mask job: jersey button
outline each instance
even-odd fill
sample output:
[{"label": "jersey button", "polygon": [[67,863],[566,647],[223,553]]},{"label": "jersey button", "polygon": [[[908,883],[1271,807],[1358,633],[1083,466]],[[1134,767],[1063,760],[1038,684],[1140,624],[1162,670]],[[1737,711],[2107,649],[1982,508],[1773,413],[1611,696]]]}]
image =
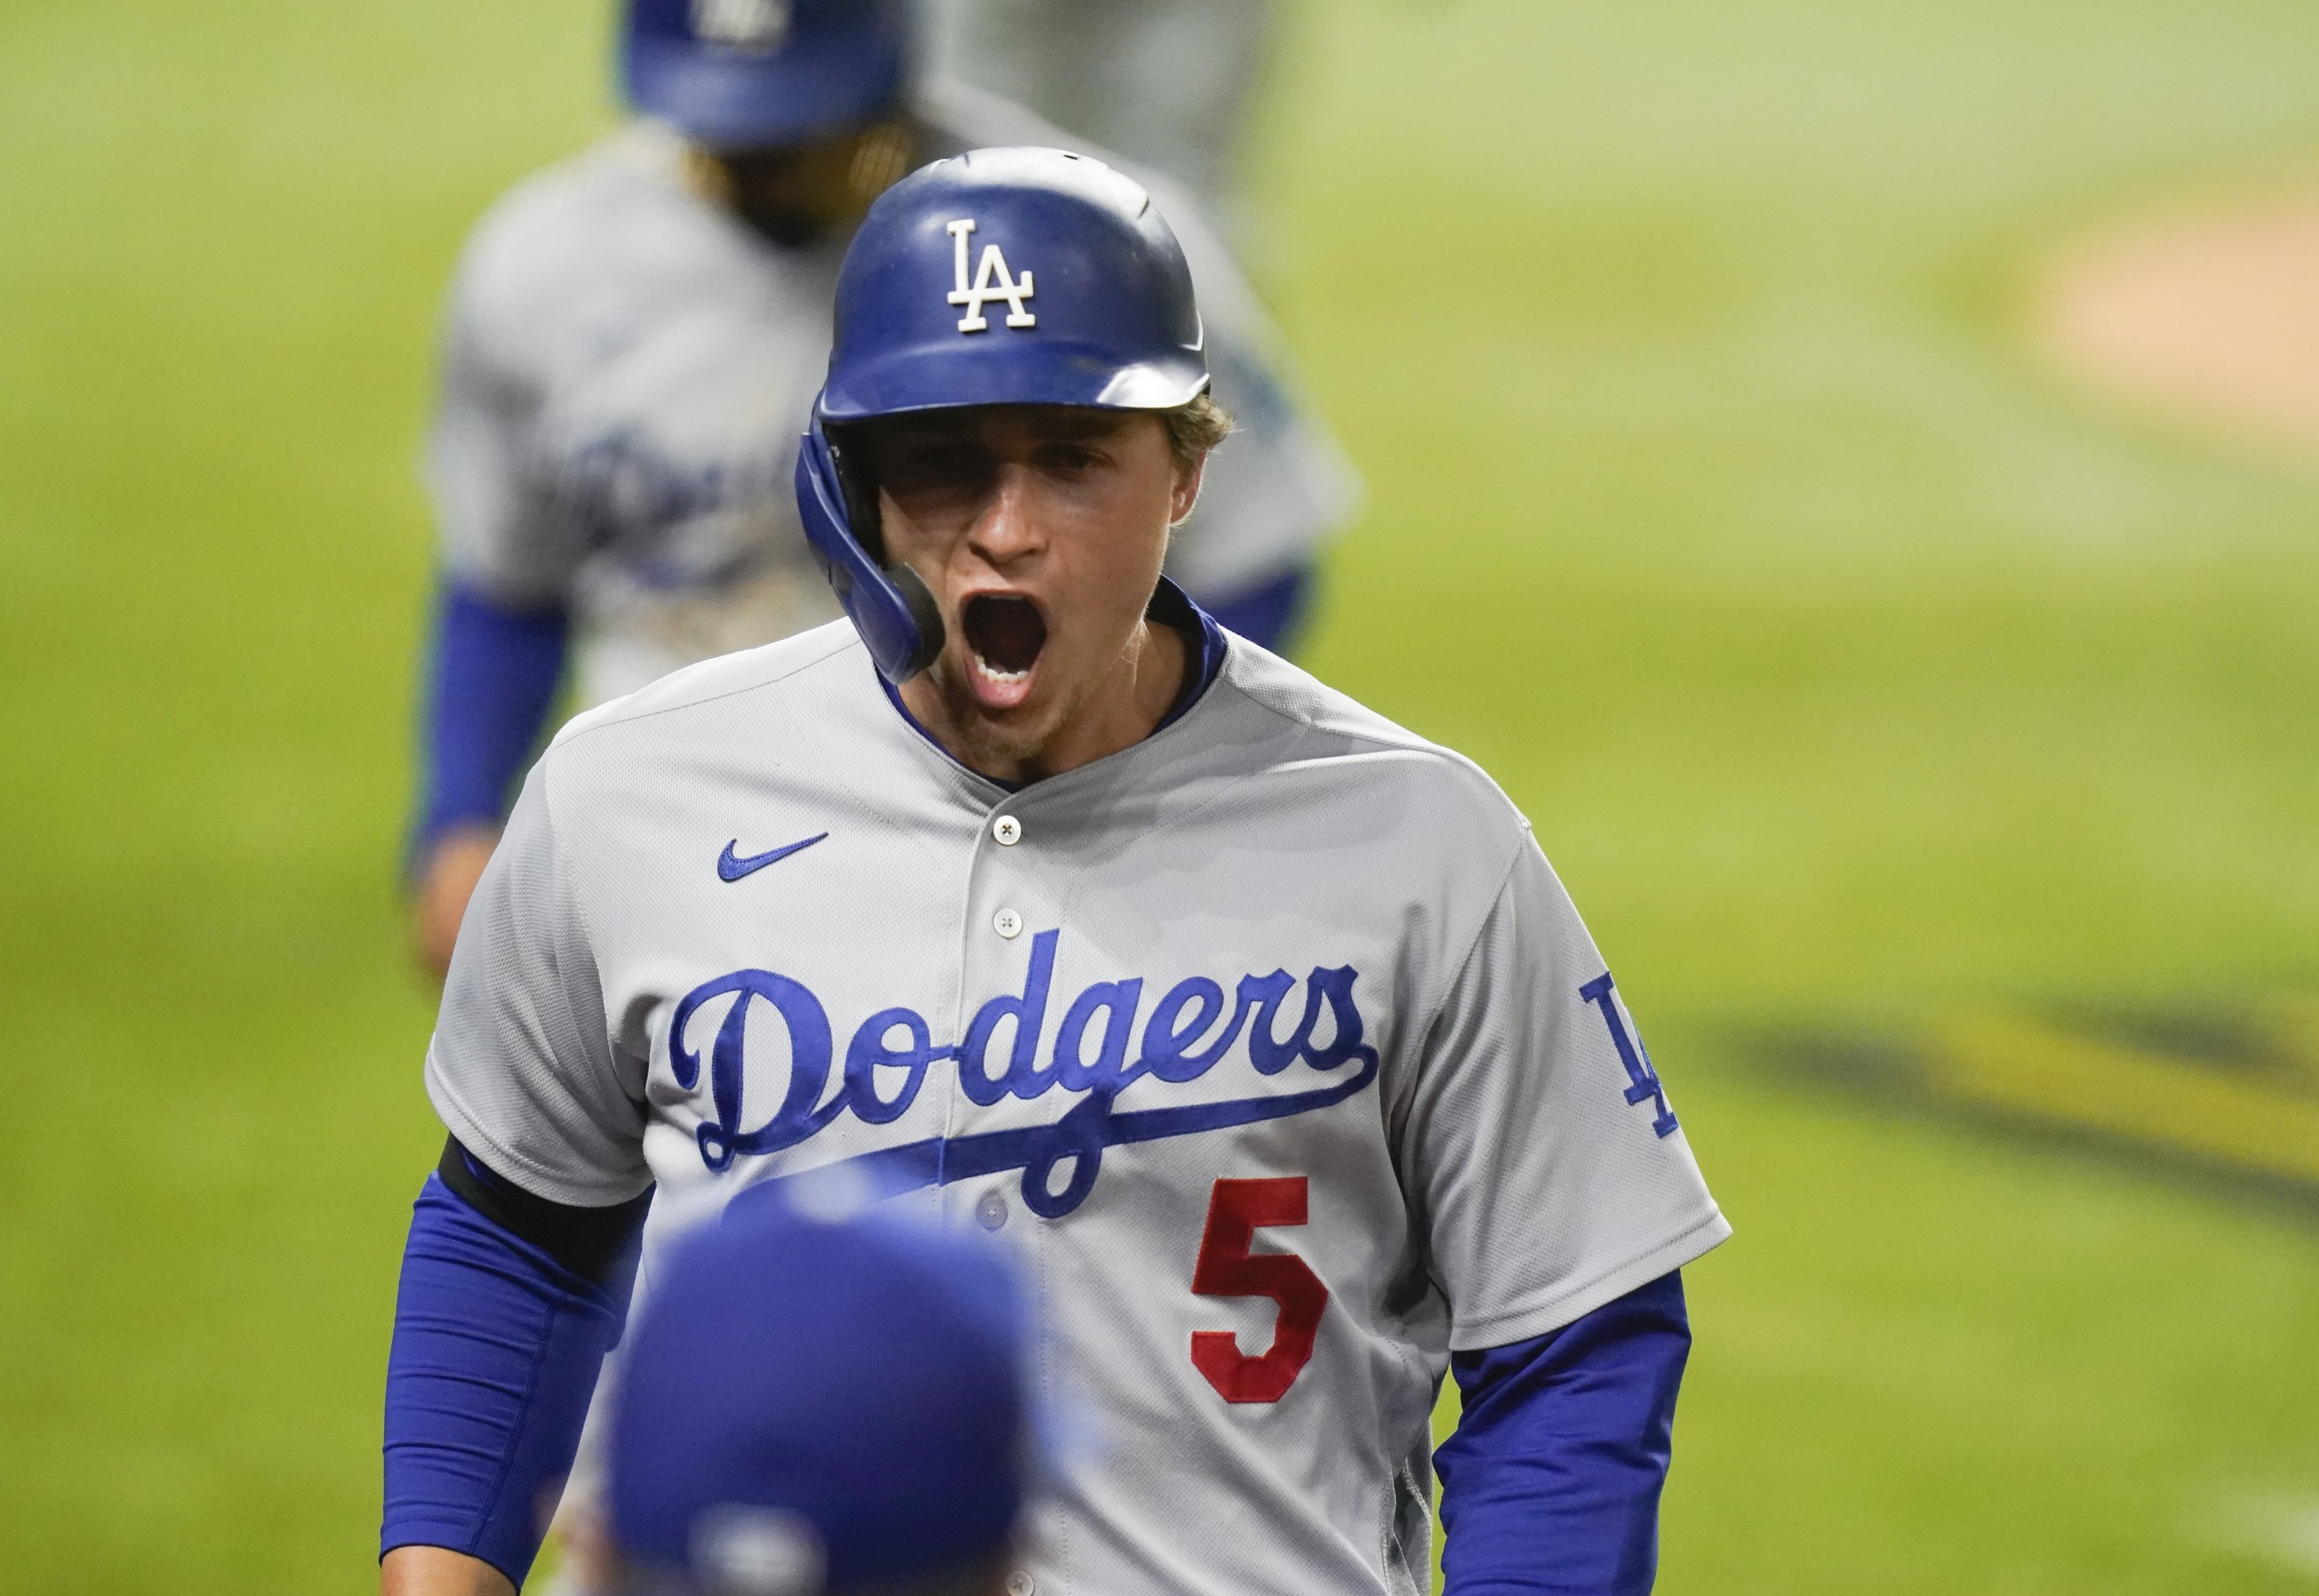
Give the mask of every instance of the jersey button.
[{"label": "jersey button", "polygon": [[1020,821],[1013,815],[1001,815],[992,823],[992,834],[996,841],[1003,846],[1013,846],[1021,840],[1023,830]]},{"label": "jersey button", "polygon": [[1001,938],[1011,940],[1018,936],[1024,928],[1024,922],[1020,914],[1010,908],[1001,908],[993,917],[993,928]]},{"label": "jersey button", "polygon": [[1007,1206],[1002,1195],[995,1189],[985,1193],[975,1207],[975,1216],[978,1223],[988,1231],[997,1231],[1006,1225],[1007,1215]]},{"label": "jersey button", "polygon": [[1009,1573],[1004,1584],[1007,1596],[1035,1596],[1036,1585],[1033,1577],[1025,1571],[1017,1570]]}]

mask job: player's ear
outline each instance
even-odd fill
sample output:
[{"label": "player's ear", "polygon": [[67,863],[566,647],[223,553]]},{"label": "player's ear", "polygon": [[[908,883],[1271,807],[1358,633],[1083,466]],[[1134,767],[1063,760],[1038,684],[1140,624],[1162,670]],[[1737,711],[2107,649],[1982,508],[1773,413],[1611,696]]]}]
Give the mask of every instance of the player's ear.
[{"label": "player's ear", "polygon": [[1203,451],[1187,462],[1179,455],[1176,460],[1170,505],[1170,528],[1178,526],[1189,516],[1195,507],[1204,476],[1207,451]]}]

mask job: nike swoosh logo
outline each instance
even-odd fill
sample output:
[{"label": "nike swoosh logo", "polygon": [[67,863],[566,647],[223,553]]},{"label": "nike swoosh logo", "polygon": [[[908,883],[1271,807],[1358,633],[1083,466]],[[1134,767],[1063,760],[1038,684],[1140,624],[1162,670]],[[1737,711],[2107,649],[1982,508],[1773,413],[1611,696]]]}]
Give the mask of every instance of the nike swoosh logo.
[{"label": "nike swoosh logo", "polygon": [[826,832],[811,837],[745,858],[736,856],[737,837],[726,844],[717,861],[717,873],[725,882],[735,882],[758,870],[826,839],[830,834]]}]

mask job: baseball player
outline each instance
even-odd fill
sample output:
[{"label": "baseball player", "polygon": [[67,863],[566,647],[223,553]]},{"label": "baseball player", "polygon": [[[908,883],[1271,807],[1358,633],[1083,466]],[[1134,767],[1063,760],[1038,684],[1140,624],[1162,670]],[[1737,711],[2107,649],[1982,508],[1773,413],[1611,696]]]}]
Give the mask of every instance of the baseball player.
[{"label": "baseball player", "polygon": [[1018,1278],[996,1249],[880,1211],[822,1217],[769,1202],[743,1207],[674,1247],[630,1338],[611,1421],[609,1501],[616,1588],[624,1596],[810,1596],[906,1591],[916,1596],[1002,1596],[1030,1465],[1042,1455],[1029,1396],[1028,1314]]},{"label": "baseball player", "polygon": [[[1430,1478],[1441,1469],[1451,1591],[1645,1591],[1688,1332],[1678,1269],[1728,1234],[1612,978],[1518,812],[1473,764],[1384,720],[1222,626],[1161,574],[1169,527],[1189,514],[1222,435],[1187,260],[1146,189],[1103,164],[1053,149],[1006,148],[936,161],[871,207],[840,268],[833,350],[795,473],[802,520],[849,620],[695,666],[571,722],[532,771],[460,935],[425,1076],[450,1139],[413,1216],[388,1378],[384,1582],[393,1593],[500,1591],[523,1575],[626,1295],[623,1258],[649,1202],[663,1220],[838,1182],[943,1223],[978,1227],[1018,1249],[1037,1294],[1041,1395],[1089,1406],[1104,1446],[1033,1505],[1009,1591],[1068,1596],[1421,1591],[1428,1579]],[[1457,1434],[1429,1458],[1428,1418],[1445,1374],[1466,1398]]]},{"label": "baseball player", "polygon": [[[440,972],[471,890],[567,672],[581,705],[599,704],[693,661],[793,634],[837,613],[804,544],[789,484],[796,438],[827,356],[830,291],[847,234],[871,197],[911,166],[979,144],[1057,142],[1063,136],[1015,107],[954,84],[907,84],[906,0],[632,0],[623,34],[626,87],[645,118],[512,191],[478,224],[452,291],[429,471],[441,536],[441,562],[411,865],[420,952]],[[1292,401],[1270,323],[1214,236],[1171,201],[1204,299],[1220,392],[1245,432],[1169,550],[1169,570],[1228,625],[1280,647],[1302,614],[1317,546],[1352,510],[1354,481],[1325,428]]]}]

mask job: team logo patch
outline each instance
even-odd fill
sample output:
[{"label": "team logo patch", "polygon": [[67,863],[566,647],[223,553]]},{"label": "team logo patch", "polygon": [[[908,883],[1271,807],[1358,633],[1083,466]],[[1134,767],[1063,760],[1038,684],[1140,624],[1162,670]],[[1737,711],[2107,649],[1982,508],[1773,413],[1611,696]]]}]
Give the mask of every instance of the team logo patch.
[{"label": "team logo patch", "polygon": [[[803,982],[770,969],[740,969],[698,985],[676,1005],[668,1042],[676,1086],[690,1093],[708,1074],[712,1114],[695,1134],[705,1168],[720,1174],[740,1156],[762,1156],[800,1146],[845,1115],[868,1125],[887,1125],[906,1114],[937,1063],[953,1062],[961,1092],[978,1107],[1060,1094],[1076,1100],[1059,1118],[1042,1125],[896,1143],[843,1161],[885,1195],[1020,1169],[1025,1205],[1050,1219],[1075,1211],[1095,1186],[1105,1149],[1258,1123],[1319,1110],[1358,1094],[1376,1080],[1380,1062],[1354,995],[1358,974],[1351,966],[1314,967],[1302,981],[1284,970],[1242,976],[1230,994],[1220,981],[1196,975],[1174,984],[1146,1009],[1142,978],[1094,983],[1063,1005],[1051,990],[1059,931],[1037,933],[1023,989],[984,1001],[957,1042],[937,1042],[926,1018],[907,1007],[886,1007],[861,1021],[840,1058],[829,1013]],[[786,1050],[789,1069],[778,1108],[761,1124],[743,1123],[745,1080]],[[1250,1071],[1242,1096],[1180,1090],[1220,1069]],[[703,1011],[717,1021],[704,1050],[691,1035]],[[1060,1024],[1050,1029],[1050,1006],[1063,1008]]]},{"label": "team logo patch", "polygon": [[1615,1050],[1629,1081],[1623,1096],[1629,1106],[1651,1102],[1656,1111],[1651,1129],[1662,1140],[1680,1127],[1669,1105],[1663,1083],[1656,1075],[1638,1037],[1633,1032],[1619,1001],[1613,996],[1616,984],[1608,971],[1578,988],[1581,999],[1599,1008]]},{"label": "team logo patch", "polygon": [[953,239],[954,288],[946,298],[949,304],[966,308],[957,325],[961,334],[987,330],[990,324],[982,312],[986,302],[1004,299],[1010,308],[1005,324],[1011,329],[1034,328],[1037,319],[1024,305],[1034,294],[1033,274],[1026,269],[1016,278],[1011,272],[997,243],[987,243],[970,284],[970,237],[978,225],[972,218],[951,221],[946,227]]},{"label": "team logo patch", "polygon": [[778,49],[790,31],[790,16],[789,0],[690,0],[690,15],[693,34],[703,41],[741,54],[768,54]]}]

